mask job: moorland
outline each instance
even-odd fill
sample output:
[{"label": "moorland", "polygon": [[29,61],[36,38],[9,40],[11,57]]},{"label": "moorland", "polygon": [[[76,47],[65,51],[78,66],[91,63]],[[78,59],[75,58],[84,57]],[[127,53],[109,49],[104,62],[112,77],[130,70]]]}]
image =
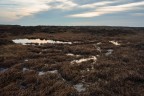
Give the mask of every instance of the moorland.
[{"label": "moorland", "polygon": [[[123,27],[101,26],[31,26],[9,25],[0,25],[0,96],[143,96],[144,94],[144,27]],[[35,40],[35,42],[27,43],[22,40]],[[21,38],[21,42],[17,43],[16,40],[20,40]]]}]

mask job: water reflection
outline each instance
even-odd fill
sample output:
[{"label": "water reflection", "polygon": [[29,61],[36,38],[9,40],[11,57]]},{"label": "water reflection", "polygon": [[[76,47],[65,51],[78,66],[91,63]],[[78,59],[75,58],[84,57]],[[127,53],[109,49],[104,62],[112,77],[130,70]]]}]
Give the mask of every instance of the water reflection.
[{"label": "water reflection", "polygon": [[13,39],[15,40],[11,40],[15,43],[22,44],[23,45],[34,44],[38,44],[39,45],[48,43],[55,44],[72,44],[72,42],[68,42],[58,41],[50,40],[42,39],[44,40],[38,39]]},{"label": "water reflection", "polygon": [[75,85],[74,84],[74,88],[79,92],[85,91],[86,89],[82,83],[80,83]]}]

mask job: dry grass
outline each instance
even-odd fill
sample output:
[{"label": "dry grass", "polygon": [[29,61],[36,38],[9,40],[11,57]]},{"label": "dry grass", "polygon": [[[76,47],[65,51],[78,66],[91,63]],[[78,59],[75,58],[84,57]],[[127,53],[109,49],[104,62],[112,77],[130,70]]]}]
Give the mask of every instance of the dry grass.
[{"label": "dry grass", "polygon": [[[0,30],[5,32],[0,34],[0,68],[6,68],[7,70],[3,72],[2,70],[0,73],[0,96],[63,96],[144,96],[144,58],[144,42],[143,35],[144,37],[144,32],[142,28],[122,28],[100,27],[69,27],[69,29],[62,27],[43,27],[39,26],[35,27],[29,27],[27,28],[18,26],[12,27],[0,27]],[[77,41],[80,43],[71,45],[53,44],[45,44],[40,46],[24,45],[18,44],[14,44],[10,41],[15,38],[35,38],[68,41],[72,42]],[[97,61],[95,62],[91,60],[77,64],[78,63],[71,64],[71,61],[89,57],[92,56],[97,56]],[[82,83],[86,89],[84,92],[79,92],[74,88],[74,84]],[[110,43],[111,40],[116,40],[122,45],[116,46]],[[113,50],[112,54],[107,56],[105,55],[109,49]],[[68,53],[71,53],[75,55],[81,55],[79,56],[67,56]],[[39,72],[44,72],[44,75],[39,75]],[[100,47],[101,51],[96,48]],[[97,45],[100,41],[102,43]],[[21,29],[21,33],[19,32]]]}]

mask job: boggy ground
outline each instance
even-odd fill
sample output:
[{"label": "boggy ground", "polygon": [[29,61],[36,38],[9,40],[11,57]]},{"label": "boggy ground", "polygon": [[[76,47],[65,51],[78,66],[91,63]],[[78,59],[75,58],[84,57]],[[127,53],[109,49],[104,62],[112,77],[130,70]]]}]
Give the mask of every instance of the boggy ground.
[{"label": "boggy ground", "polygon": [[[40,26],[36,27],[7,26],[6,26],[0,26],[0,90],[0,96],[143,96],[144,94],[144,32],[144,28],[134,28],[96,27],[44,27]],[[24,38],[36,38],[74,42],[76,43],[70,44],[49,44],[49,43],[41,45],[28,45],[16,44],[11,40],[16,39],[21,39]],[[109,42],[111,41],[116,43]]]}]

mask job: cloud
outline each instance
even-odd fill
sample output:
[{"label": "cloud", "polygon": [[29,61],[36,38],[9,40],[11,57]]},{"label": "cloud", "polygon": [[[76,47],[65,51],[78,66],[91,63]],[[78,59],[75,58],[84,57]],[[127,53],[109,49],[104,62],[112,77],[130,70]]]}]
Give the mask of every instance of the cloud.
[{"label": "cloud", "polygon": [[98,6],[103,6],[109,4],[114,3],[114,1],[101,1],[103,2],[98,2],[90,4],[81,5],[80,8],[96,8]]},{"label": "cloud", "polygon": [[[57,10],[61,10],[70,11],[70,10],[74,12],[81,12],[81,10],[89,9],[92,10],[87,12],[75,14],[69,15],[66,17],[76,17],[74,18],[81,17],[91,17],[100,16],[106,14],[114,13],[123,11],[132,10],[136,10],[135,8],[139,7],[143,5],[144,5],[144,1],[140,0],[142,1],[138,0],[137,2],[129,3],[128,2],[133,0],[127,0],[127,2],[126,4],[126,0],[105,0],[97,2],[96,0],[91,0],[95,3],[90,3],[90,1],[84,0],[0,0],[0,10],[1,8],[0,15],[0,21],[4,20],[8,21],[15,20],[22,18],[26,16],[33,16],[33,15],[42,11]],[[84,1],[88,3],[82,4],[79,3],[83,2],[84,2]],[[112,5],[113,3],[113,7]]]},{"label": "cloud", "polygon": [[1,1],[0,2],[0,9],[1,9],[0,13],[0,17],[1,19],[10,20],[14,20],[19,19],[26,16],[29,16],[42,11],[46,11],[54,9],[66,10],[71,9],[76,6],[78,5],[70,0],[3,0]]},{"label": "cloud", "polygon": [[5,19],[12,20],[18,19],[23,17],[26,16],[33,15],[31,14],[46,10],[50,9],[50,6],[49,6],[44,3],[44,0],[42,0],[43,2],[39,2],[39,0],[5,0],[7,1],[2,3],[7,4],[11,4],[11,6],[4,6],[1,8],[0,15],[1,13],[0,17]]},{"label": "cloud", "polygon": [[115,13],[125,11],[131,10],[135,10],[140,7],[143,6],[144,6],[144,1],[140,2],[137,2],[125,4],[113,6],[110,6],[100,7],[93,11],[89,12],[82,13],[78,14],[69,15],[68,17],[91,17],[100,16],[106,14]]},{"label": "cloud", "polygon": [[[54,0],[53,4],[54,3],[56,3],[56,6],[50,5],[53,6],[54,9],[58,9],[67,10],[73,9],[73,8],[78,6],[78,4],[73,2],[70,0]],[[57,4],[58,3],[60,4]]]}]

